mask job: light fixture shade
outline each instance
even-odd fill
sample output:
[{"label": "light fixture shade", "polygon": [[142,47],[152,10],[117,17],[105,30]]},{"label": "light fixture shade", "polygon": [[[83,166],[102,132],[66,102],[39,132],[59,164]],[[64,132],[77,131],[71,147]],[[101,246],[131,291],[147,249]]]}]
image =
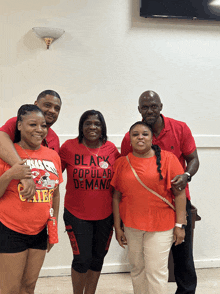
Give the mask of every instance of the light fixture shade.
[{"label": "light fixture shade", "polygon": [[41,27],[33,27],[32,29],[38,37],[43,38],[47,46],[47,49],[49,49],[49,47],[54,40],[60,38],[63,34],[65,31],[62,29],[53,28]]},{"label": "light fixture shade", "polygon": [[36,34],[38,37],[43,38],[50,38],[57,39],[62,36],[65,31],[62,29],[55,28],[43,27],[33,27],[32,29]]}]

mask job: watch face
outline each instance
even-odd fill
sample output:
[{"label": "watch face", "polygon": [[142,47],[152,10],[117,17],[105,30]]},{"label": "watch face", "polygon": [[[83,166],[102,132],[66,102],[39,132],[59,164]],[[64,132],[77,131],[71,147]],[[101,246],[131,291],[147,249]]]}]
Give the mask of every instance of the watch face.
[{"label": "watch face", "polygon": [[187,181],[190,182],[191,180],[191,176],[188,176]]}]

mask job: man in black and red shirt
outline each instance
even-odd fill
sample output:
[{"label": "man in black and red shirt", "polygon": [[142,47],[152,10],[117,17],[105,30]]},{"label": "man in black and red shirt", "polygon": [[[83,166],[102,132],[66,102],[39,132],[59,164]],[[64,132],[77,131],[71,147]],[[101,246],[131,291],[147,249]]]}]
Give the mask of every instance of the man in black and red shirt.
[{"label": "man in black and red shirt", "polygon": [[[37,99],[34,104],[38,106],[43,112],[45,117],[48,130],[48,133],[45,139],[43,140],[42,145],[46,146],[51,149],[54,149],[58,154],[60,145],[58,136],[56,134],[51,128],[51,127],[56,121],[58,117],[61,107],[61,99],[58,93],[52,90],[45,90],[38,95]],[[13,117],[6,122],[0,129],[0,158],[12,166],[13,165],[21,160],[15,149],[13,144],[16,126],[17,117]],[[24,187],[22,193],[24,197],[31,198],[35,193],[35,185],[32,179],[23,179],[21,181]]]},{"label": "man in black and red shirt", "polygon": [[[173,245],[172,250],[174,261],[174,272],[177,285],[177,289],[176,294],[194,294],[195,292],[197,281],[192,252],[192,233],[191,210],[190,196],[188,186],[188,182],[191,181],[191,177],[196,173],[199,167],[199,161],[196,148],[195,141],[189,128],[184,122],[178,121],[164,116],[160,113],[163,107],[159,95],[152,91],[146,91],[140,96],[138,109],[144,121],[153,128],[153,141],[152,143],[160,146],[162,150],[170,151],[176,155],[184,169],[184,173],[175,177],[172,181],[172,185],[179,190],[185,189],[187,200],[187,205],[186,209],[188,214],[187,221],[187,225],[185,229],[186,235],[185,240],[182,244],[177,246]],[[130,152],[132,152],[130,141],[129,133],[126,133],[121,146],[121,152],[122,156],[126,155]]]}]

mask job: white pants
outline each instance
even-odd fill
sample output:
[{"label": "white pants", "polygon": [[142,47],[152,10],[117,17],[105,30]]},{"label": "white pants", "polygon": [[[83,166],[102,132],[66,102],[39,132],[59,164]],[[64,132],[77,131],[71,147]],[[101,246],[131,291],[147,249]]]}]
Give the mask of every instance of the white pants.
[{"label": "white pants", "polygon": [[129,261],[131,265],[131,276],[133,285],[134,293],[137,294],[167,294],[168,270],[168,260],[169,252],[173,242],[173,229],[168,231],[158,232],[148,232],[135,229],[127,227],[125,227],[125,234],[127,239],[128,245],[128,249]]}]

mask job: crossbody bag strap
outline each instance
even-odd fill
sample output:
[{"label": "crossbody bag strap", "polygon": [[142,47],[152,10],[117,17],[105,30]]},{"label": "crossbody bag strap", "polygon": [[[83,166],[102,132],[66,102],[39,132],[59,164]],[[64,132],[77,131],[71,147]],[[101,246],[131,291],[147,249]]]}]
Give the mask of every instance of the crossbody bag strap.
[{"label": "crossbody bag strap", "polygon": [[132,170],[132,171],[134,174],[139,183],[150,192],[157,196],[158,197],[167,204],[175,211],[175,207],[165,198],[160,195],[159,194],[148,187],[143,183],[137,174],[135,170],[132,166],[128,157],[127,155],[126,158]]}]

